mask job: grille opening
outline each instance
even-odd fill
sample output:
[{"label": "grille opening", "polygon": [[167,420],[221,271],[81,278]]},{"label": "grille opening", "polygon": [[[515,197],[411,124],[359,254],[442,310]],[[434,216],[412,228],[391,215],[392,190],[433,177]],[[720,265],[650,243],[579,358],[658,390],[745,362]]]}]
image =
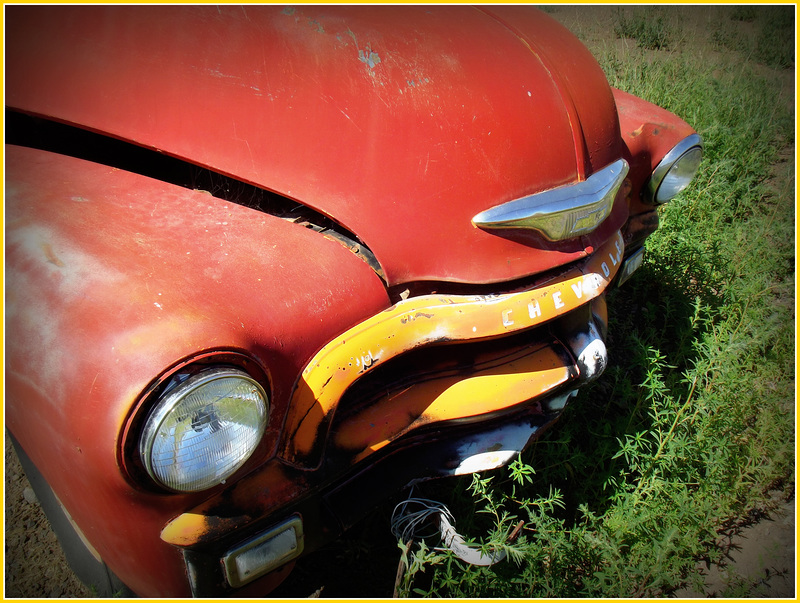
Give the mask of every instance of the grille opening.
[{"label": "grille opening", "polygon": [[479,369],[494,368],[530,354],[546,346],[563,351],[563,361],[565,365],[573,365],[575,361],[548,324],[518,333],[493,339],[466,342],[440,343],[410,351],[379,365],[359,379],[346,391],[338,405],[332,424],[332,432],[336,426],[383,397],[402,390],[412,385],[453,375],[469,376]]},{"label": "grille opening", "polygon": [[[450,427],[481,423],[528,408],[543,416],[553,414],[539,403],[538,394],[550,395],[572,387],[579,374],[571,353],[546,326],[523,333],[480,342],[439,344],[406,353],[379,366],[352,385],[340,400],[327,435],[324,457],[327,463],[353,463],[370,450],[380,449],[392,442],[408,438],[432,428],[441,429],[443,420]],[[516,390],[512,395],[521,396],[506,405],[492,400],[491,390],[484,391],[473,400],[465,389],[465,416],[452,405],[453,397],[448,406],[439,406],[432,416],[425,416],[428,409],[436,407],[439,396],[462,381],[479,375],[500,377],[508,369],[513,373],[544,357],[550,357],[551,367],[557,371],[540,383],[545,389]],[[558,369],[565,371],[566,381],[559,383]],[[436,413],[443,411],[446,415],[435,420]],[[485,403],[485,409],[478,410]]]}]

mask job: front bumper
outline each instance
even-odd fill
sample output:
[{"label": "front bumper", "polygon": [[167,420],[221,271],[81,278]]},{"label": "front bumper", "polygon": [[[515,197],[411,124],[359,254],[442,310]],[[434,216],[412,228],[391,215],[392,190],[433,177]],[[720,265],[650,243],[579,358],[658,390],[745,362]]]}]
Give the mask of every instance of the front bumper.
[{"label": "front bumper", "polygon": [[210,499],[166,524],[161,539],[183,549],[193,593],[205,597],[243,592],[233,589],[259,578],[335,538],[390,495],[416,481],[485,470],[505,465],[558,418],[569,397],[583,384],[599,376],[606,364],[604,294],[623,262],[622,238],[619,234],[581,264],[528,290],[488,297],[426,296],[400,303],[336,338],[312,359],[295,388],[280,455]]},{"label": "front bumper", "polygon": [[[523,407],[510,414],[480,423],[424,429],[381,451],[366,465],[361,465],[332,484],[295,501],[282,512],[262,521],[255,521],[245,530],[247,538],[218,535],[213,541],[183,549],[194,597],[206,597],[259,594],[258,578],[278,570],[304,553],[317,550],[354,525],[382,502],[409,485],[422,481],[500,467],[508,462],[556,421],[573,390]],[[235,590],[232,584],[248,583],[249,579],[231,568],[240,554],[259,541],[266,544],[260,554],[264,565],[251,573],[254,580],[246,591]]]}]

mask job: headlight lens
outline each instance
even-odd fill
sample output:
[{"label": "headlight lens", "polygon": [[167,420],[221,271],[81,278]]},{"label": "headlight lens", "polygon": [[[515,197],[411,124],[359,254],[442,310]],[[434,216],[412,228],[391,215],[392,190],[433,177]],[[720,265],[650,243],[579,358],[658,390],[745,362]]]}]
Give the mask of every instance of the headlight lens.
[{"label": "headlight lens", "polygon": [[259,444],[268,421],[268,398],[261,385],[244,372],[233,368],[213,368],[194,374],[165,393],[149,414],[145,422],[139,445],[139,452],[149,475],[159,484],[175,491],[198,491],[210,488],[223,482],[244,464]]},{"label": "headlight lens", "polygon": [[696,173],[702,160],[702,140],[699,135],[693,134],[680,142],[666,155],[655,169],[644,192],[647,201],[656,204],[663,204],[670,200],[687,187]]}]

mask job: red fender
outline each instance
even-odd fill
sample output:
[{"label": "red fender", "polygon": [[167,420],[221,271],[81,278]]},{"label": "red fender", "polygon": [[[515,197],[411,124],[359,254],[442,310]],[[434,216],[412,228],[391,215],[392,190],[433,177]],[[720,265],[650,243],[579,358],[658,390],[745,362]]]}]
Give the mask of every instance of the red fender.
[{"label": "red fender", "polygon": [[[249,357],[268,377],[271,402],[270,424],[260,452],[262,460],[274,451],[294,380],[310,357],[339,332],[389,306],[383,284],[372,270],[342,245],[295,224],[214,197],[108,167],[30,149],[6,147],[6,342],[6,423],[95,548],[133,590],[143,596],[188,596],[180,552],[159,540],[159,533],[169,519],[209,494],[164,496],[144,491],[128,483],[118,465],[119,435],[141,392],[167,368],[206,350],[234,350]],[[121,529],[122,525],[137,525],[137,530]]]}]

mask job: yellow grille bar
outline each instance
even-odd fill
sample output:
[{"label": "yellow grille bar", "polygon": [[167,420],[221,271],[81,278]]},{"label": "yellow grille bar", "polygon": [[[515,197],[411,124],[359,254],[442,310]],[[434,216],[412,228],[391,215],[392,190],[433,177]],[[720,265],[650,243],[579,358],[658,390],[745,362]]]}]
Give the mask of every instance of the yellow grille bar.
[{"label": "yellow grille bar", "polygon": [[402,301],[350,329],[321,349],[305,368],[297,385],[290,404],[282,448],[282,458],[301,466],[314,467],[319,463],[331,418],[338,402],[345,390],[361,376],[388,360],[418,347],[453,341],[471,341],[497,337],[537,326],[567,313],[597,297],[607,288],[622,262],[624,245],[620,232],[582,263],[547,284],[533,290],[493,296],[428,295]]}]

